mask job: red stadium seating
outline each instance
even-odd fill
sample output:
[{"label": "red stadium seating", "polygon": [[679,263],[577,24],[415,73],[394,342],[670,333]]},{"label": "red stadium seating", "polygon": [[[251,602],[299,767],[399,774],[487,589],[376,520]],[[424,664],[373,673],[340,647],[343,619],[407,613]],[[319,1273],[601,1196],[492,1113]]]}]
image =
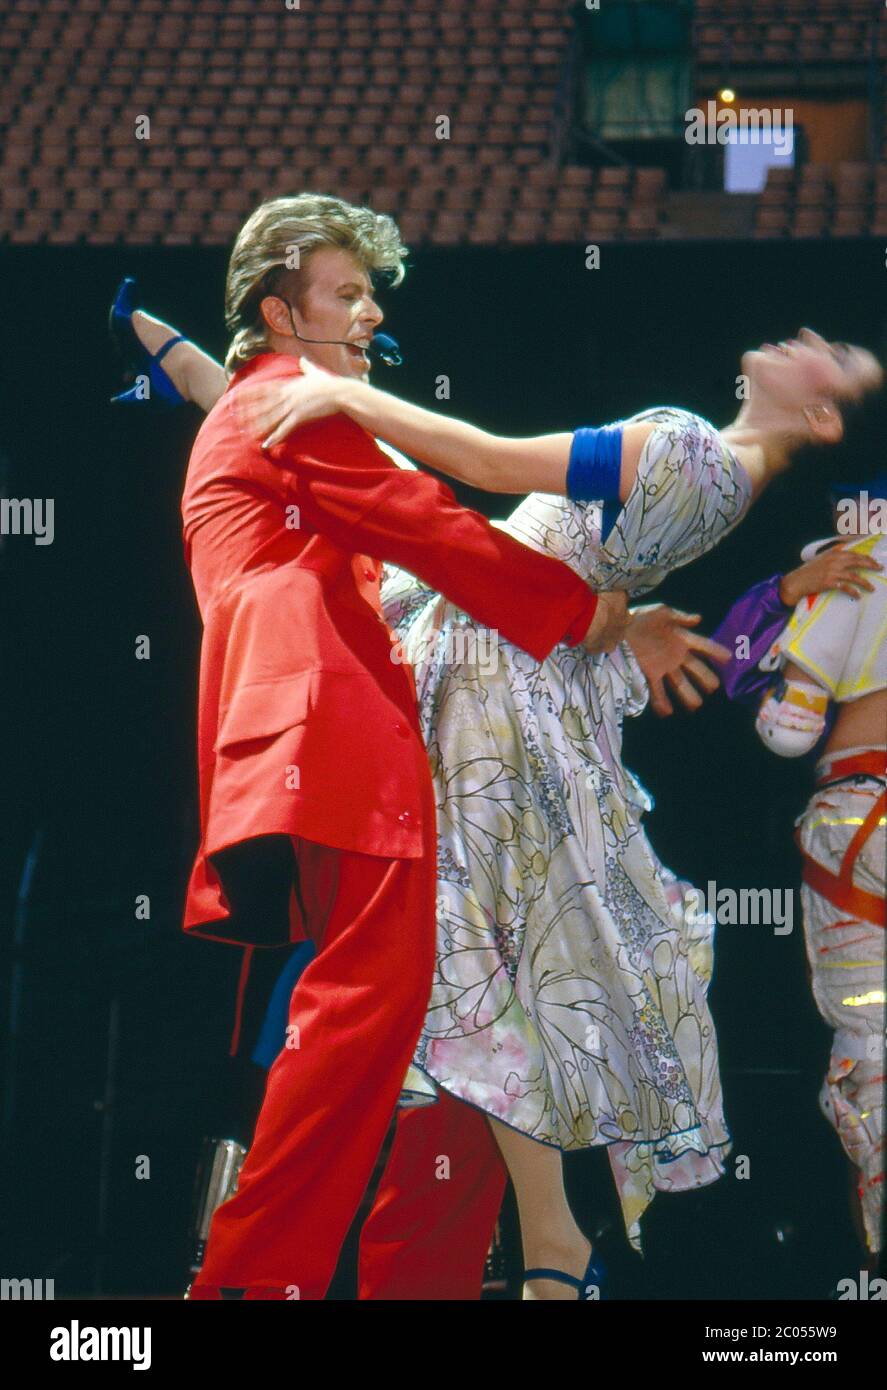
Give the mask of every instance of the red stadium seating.
[{"label": "red stadium seating", "polygon": [[754,217],[754,236],[759,237],[788,236],[798,237],[882,235],[884,230],[879,207],[887,214],[887,165],[872,166],[857,162],[838,163],[834,171],[824,166],[808,166],[800,171],[770,169],[767,183],[757,200]]},{"label": "red stadium seating", "polygon": [[[225,242],[261,197],[305,187],[365,199],[401,219],[409,243],[482,244],[579,241],[587,237],[642,239],[658,237],[668,222],[667,175],[658,168],[559,166],[553,134],[572,27],[570,0],[313,0],[295,11],[245,0],[139,0],[16,0],[4,17],[0,46],[5,111],[0,234],[15,242]],[[743,65],[765,70],[829,64],[862,70],[873,43],[887,62],[887,23],[873,37],[871,0],[697,0],[694,38],[701,89]],[[771,175],[754,212],[754,236],[882,235],[887,206],[884,166],[849,164],[834,169]],[[136,139],[137,117],[150,117],[150,139]],[[449,117],[449,132],[436,128],[439,116]]]},{"label": "red stadium seating", "polygon": [[739,67],[796,67],[801,64],[864,66],[867,60],[867,40],[876,7],[867,0],[787,0],[771,4],[764,0],[697,0],[695,34],[697,60],[702,78],[708,75],[705,69],[720,70],[711,74],[717,78]]}]

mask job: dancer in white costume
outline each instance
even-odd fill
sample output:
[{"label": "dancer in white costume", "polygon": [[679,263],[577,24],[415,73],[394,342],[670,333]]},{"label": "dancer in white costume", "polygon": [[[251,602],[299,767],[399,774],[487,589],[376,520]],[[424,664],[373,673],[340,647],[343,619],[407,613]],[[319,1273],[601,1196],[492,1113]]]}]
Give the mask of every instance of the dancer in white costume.
[{"label": "dancer in white costume", "polygon": [[[383,593],[387,616],[414,667],[438,801],[439,877],[438,964],[426,1027],[406,1084],[413,1100],[431,1099],[437,1084],[487,1112],[516,1186],[526,1263],[582,1273],[590,1247],[569,1212],[562,1186],[560,1150],[607,1144],[630,1240],[639,1248],[641,1216],[656,1190],[681,1190],[715,1180],[730,1142],[723,1119],[714,1030],[705,1000],[711,969],[711,928],[684,915],[692,890],[659,863],[640,825],[647,794],[621,763],[621,720],[651,702],[661,714],[671,711],[661,675],[669,671],[674,692],[690,708],[702,702],[690,679],[710,690],[713,676],[689,644],[679,660],[657,658],[657,621],[639,617],[622,648],[606,659],[575,659],[561,650],[538,666],[404,573],[389,570]],[[344,382],[303,365],[306,375],[256,399],[252,427],[272,443],[306,420],[343,410],[377,435],[443,472],[496,492],[546,490],[526,499],[504,524],[526,542],[564,559],[598,587],[646,593],[670,571],[711,549],[742,517],[752,501],[802,444],[841,438],[840,402],[881,383],[880,368],[866,352],[833,348],[807,329],[796,340],[743,357],[752,392],[732,426],[721,432],[692,412],[663,406],[620,423],[615,486],[596,500],[567,500],[568,473],[576,456],[573,432],[512,441],[428,412],[358,382]],[[143,316],[138,328],[154,351],[172,330]],[[539,1279],[537,1296],[575,1297]],[[213,396],[204,376],[198,400]],[[635,657],[644,650],[648,681]]]},{"label": "dancer in white costume", "polygon": [[[887,920],[887,614],[887,536],[874,534],[843,543],[845,550],[874,558],[883,569],[867,573],[872,586],[857,599],[834,590],[804,599],[760,666],[781,672],[779,680],[763,701],[756,723],[761,739],[777,754],[796,757],[812,748],[824,732],[829,701],[836,705],[837,716],[816,767],[817,788],[796,825],[805,865],[801,893],[806,945],[814,997],[821,1015],[835,1029],[829,1067],[820,1095],[820,1105],[859,1174],[858,1190],[867,1246],[874,1256],[883,1246],[885,1026],[884,934]],[[837,539],[806,548],[805,560]]]}]

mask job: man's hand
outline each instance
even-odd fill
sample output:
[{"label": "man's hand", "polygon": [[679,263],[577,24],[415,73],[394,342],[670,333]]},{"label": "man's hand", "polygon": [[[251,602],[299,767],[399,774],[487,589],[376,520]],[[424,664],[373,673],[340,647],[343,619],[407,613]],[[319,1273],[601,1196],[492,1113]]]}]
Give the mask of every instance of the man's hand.
[{"label": "man's hand", "polygon": [[598,602],[593,619],[581,644],[593,655],[611,651],[622,641],[625,636],[629,621],[626,595],[621,589],[598,594]]},{"label": "man's hand", "polygon": [[779,585],[779,595],[785,605],[793,608],[805,596],[831,590],[837,590],[848,594],[853,598],[857,598],[865,591],[872,591],[874,587],[864,576],[864,570],[881,571],[882,566],[870,556],[846,550],[843,545],[836,545],[822,552],[806,563],[784,575]]},{"label": "man's hand", "polygon": [[706,693],[714,692],[719,683],[719,677],[696,653],[721,663],[730,659],[730,652],[718,643],[690,630],[702,620],[699,614],[688,614],[661,604],[654,604],[631,611],[626,638],[648,682],[652,708],[662,718],[673,713],[673,706],[664,687],[666,679],[681,703],[689,710],[697,710],[704,702],[697,685]]}]

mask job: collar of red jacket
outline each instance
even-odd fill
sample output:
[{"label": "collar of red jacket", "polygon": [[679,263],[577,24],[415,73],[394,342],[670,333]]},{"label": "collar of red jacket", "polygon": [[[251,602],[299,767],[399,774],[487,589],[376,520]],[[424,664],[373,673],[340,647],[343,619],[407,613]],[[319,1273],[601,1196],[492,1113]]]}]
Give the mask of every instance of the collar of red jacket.
[{"label": "collar of red jacket", "polygon": [[273,361],[280,365],[291,364],[290,372],[285,374],[301,375],[301,370],[297,358],[293,355],[268,351],[258,354],[250,359],[235,371],[230,378],[226,390],[227,392],[233,386],[247,379],[252,375],[264,364]]}]

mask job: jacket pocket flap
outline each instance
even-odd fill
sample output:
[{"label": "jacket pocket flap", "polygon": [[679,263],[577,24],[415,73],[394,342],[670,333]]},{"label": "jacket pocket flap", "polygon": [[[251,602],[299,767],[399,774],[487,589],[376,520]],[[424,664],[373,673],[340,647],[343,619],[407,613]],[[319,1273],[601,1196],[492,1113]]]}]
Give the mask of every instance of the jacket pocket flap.
[{"label": "jacket pocket flap", "polygon": [[236,690],[220,719],[215,747],[217,751],[233,744],[267,737],[300,724],[308,717],[312,671],[306,671],[272,681],[245,685]]}]

